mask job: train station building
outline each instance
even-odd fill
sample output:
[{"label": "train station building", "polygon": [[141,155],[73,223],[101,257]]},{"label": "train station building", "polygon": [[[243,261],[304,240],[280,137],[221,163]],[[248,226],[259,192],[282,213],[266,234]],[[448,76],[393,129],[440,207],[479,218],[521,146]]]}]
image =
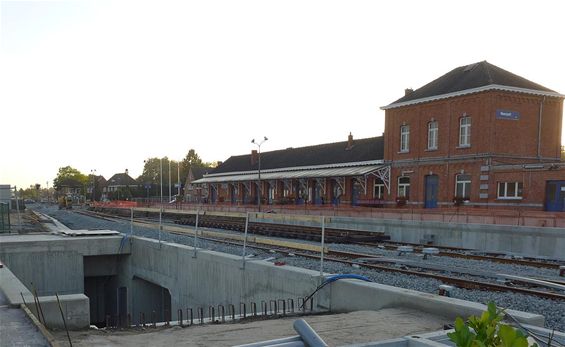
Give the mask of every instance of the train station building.
[{"label": "train station building", "polygon": [[561,161],[561,136],[564,95],[484,61],[457,68],[416,90],[407,89],[404,96],[382,108],[385,112],[385,134],[375,137],[355,140],[351,133],[346,141],[312,146],[232,156],[214,170],[191,183],[201,191],[200,202],[237,205],[246,204],[305,204],[328,205],[350,204],[355,206],[439,208],[457,205],[477,207],[514,208],[554,211],[565,211],[565,163]]}]

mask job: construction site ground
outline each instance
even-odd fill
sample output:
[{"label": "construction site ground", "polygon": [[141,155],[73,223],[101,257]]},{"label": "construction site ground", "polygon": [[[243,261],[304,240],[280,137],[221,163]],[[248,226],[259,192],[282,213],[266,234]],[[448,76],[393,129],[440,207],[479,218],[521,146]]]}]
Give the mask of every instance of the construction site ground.
[{"label": "construction site ground", "polygon": [[[153,346],[170,346],[174,345],[193,346],[231,346],[298,335],[293,328],[293,321],[301,317],[287,317],[278,319],[260,320],[238,323],[212,324],[182,328],[178,326],[166,327],[156,327],[137,328],[126,330],[92,330],[71,332],[72,346],[140,346],[149,344]],[[401,337],[426,332],[441,330],[445,324],[453,323],[445,318],[410,309],[400,308],[388,308],[377,311],[361,311],[338,314],[326,314],[307,316],[303,317],[329,346],[340,346],[358,343],[363,343]],[[54,332],[56,339],[63,345],[68,344],[66,333],[62,331]]]}]

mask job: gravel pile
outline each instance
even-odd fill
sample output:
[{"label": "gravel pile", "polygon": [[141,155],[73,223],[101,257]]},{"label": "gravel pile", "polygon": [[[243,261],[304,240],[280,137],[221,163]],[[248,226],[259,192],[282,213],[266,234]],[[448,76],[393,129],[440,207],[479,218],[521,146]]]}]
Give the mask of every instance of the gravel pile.
[{"label": "gravel pile", "polygon": [[[455,288],[450,296],[460,299],[483,303],[493,301],[499,306],[511,309],[541,314],[546,317],[546,327],[565,332],[565,302],[539,298],[519,294],[511,293],[470,290]],[[413,254],[400,256],[404,259],[449,267],[453,266],[496,273],[501,273],[525,276],[564,279],[556,274],[556,270],[534,268],[523,266],[444,257],[431,257],[424,261],[420,255]],[[328,273],[353,273],[363,275],[378,283],[430,293],[437,293],[440,281],[433,279],[396,273],[359,269],[344,264],[326,261],[324,265],[324,271]],[[130,224],[126,221],[113,222],[77,214],[72,211],[60,210],[56,207],[38,206],[37,211],[53,216],[71,229],[108,229],[126,233],[130,233]],[[376,254],[391,258],[398,258],[398,252],[353,245],[331,244],[332,249],[365,253]],[[237,255],[241,255],[242,251],[240,246],[233,246],[199,239],[198,247],[206,249]],[[290,265],[319,271],[319,262],[309,259],[276,255],[276,259]],[[161,236],[161,240],[192,246],[194,237],[163,232]],[[133,235],[157,239],[159,234],[156,229],[134,226]],[[272,253],[249,249],[248,253],[254,254],[259,258],[274,257]]]}]

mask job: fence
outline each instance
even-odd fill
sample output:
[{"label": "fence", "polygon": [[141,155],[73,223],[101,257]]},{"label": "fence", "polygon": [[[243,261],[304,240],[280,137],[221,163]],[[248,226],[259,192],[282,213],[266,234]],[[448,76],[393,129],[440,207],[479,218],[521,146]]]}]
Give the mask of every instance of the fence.
[{"label": "fence", "polygon": [[10,208],[9,204],[1,203],[0,204],[0,233],[3,233],[10,232]]}]

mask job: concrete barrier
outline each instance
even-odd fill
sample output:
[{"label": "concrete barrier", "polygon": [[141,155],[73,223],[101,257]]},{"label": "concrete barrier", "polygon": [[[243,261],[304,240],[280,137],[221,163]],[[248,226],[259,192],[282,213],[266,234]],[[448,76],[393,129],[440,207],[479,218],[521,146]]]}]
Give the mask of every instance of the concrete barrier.
[{"label": "concrete barrier", "polygon": [[[326,217],[326,228],[332,228],[384,232],[391,237],[391,241],[415,243],[420,243],[431,241],[433,245],[465,248],[497,253],[505,253],[533,257],[538,257],[565,260],[565,228],[518,226],[486,224],[468,224],[464,222],[452,223],[437,221],[421,221],[388,219],[340,217]],[[282,215],[272,216],[268,214],[259,214],[253,221],[320,227],[320,220],[310,220],[302,216],[288,215]]]},{"label": "concrete barrier", "polygon": [[[37,319],[43,322],[50,329],[64,329],[64,324],[56,296],[41,296],[37,298],[40,308],[36,305],[34,297],[31,291],[23,285],[15,275],[5,266],[0,269],[0,291],[4,292],[10,306],[18,307],[24,303]],[[74,330],[88,328],[90,324],[89,298],[83,294],[72,294],[68,295],[59,295],[59,300],[61,304],[68,328]]]},{"label": "concrete barrier", "polygon": [[[388,307],[406,307],[445,317],[454,321],[456,317],[467,317],[471,315],[479,316],[487,309],[486,305],[474,302],[406,289],[379,284],[350,280],[341,280],[331,284],[330,292],[331,312],[348,312],[358,310],[377,310]],[[542,315],[508,309],[506,312],[522,323],[539,326],[543,326],[545,319]]]}]

